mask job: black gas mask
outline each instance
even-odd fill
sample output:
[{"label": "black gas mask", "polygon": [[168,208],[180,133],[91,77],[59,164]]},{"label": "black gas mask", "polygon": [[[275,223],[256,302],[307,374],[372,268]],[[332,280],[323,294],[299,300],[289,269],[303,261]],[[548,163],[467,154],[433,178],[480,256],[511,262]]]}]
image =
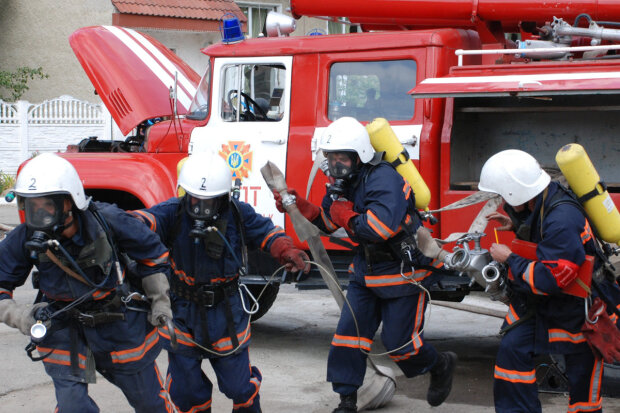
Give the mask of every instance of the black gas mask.
[{"label": "black gas mask", "polygon": [[72,215],[72,211],[64,211],[65,200],[69,198],[64,193],[44,196],[34,197],[18,197],[18,208],[24,211],[26,224],[29,229],[46,233],[51,237],[56,237],[60,235],[68,225],[65,225],[65,221]]},{"label": "black gas mask", "polygon": [[225,194],[220,196],[205,199],[192,196],[188,193],[185,197],[185,208],[187,213],[194,221],[190,236],[196,238],[206,238],[208,234],[207,228],[219,220],[228,209],[229,205],[229,195]]},{"label": "black gas mask", "polygon": [[65,229],[72,221],[67,226],[65,223],[68,217],[72,216],[72,211],[64,211],[65,200],[69,198],[64,194],[55,194],[51,195],[34,197],[18,197],[18,208],[24,211],[25,217],[25,222],[31,236],[25,244],[26,248],[30,250],[32,258],[36,258],[37,255],[46,251],[48,247],[47,241],[51,239],[58,238]]},{"label": "black gas mask", "polygon": [[354,179],[358,172],[359,164],[359,159],[356,152],[346,151],[341,152],[325,152],[324,154],[327,160],[329,172],[330,176],[334,178],[334,182],[330,185],[329,190],[330,195],[333,199],[337,199],[344,195],[348,182]]}]

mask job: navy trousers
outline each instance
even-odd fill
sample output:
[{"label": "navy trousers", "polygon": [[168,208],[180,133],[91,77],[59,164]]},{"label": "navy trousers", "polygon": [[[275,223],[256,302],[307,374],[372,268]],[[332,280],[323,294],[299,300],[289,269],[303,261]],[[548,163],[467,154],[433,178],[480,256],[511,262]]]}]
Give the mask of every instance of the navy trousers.
[{"label": "navy trousers", "polygon": [[[209,359],[217,378],[219,390],[229,398],[233,400],[233,413],[261,413],[259,392],[262,376],[258,368],[250,365],[248,348],[247,347],[239,353],[223,357]],[[201,369],[202,360],[169,352],[169,361],[167,385],[173,401],[181,411],[189,411],[193,413],[204,412],[211,412],[212,394],[213,385]]]},{"label": "navy trousers", "polygon": [[[395,361],[406,377],[413,377],[429,371],[437,360],[437,351],[430,344],[423,342],[423,334],[419,334],[423,326],[424,312],[427,303],[425,293],[393,298],[380,298],[371,289],[351,280],[347,292],[347,299],[355,315],[354,320],[348,305],[344,305],[330,350],[328,359],[327,380],[331,382],[335,392],[346,395],[357,390],[363,382],[366,369],[366,355],[361,350],[370,351],[373,338],[381,322],[383,322],[381,337],[384,345],[388,351],[396,349],[390,356]],[[356,329],[355,320],[359,329],[359,337]]]},{"label": "navy trousers", "polygon": [[[536,382],[536,373],[534,361],[535,329],[535,321],[531,319],[509,330],[501,341],[496,362],[494,378],[494,397],[496,412],[501,413],[534,413],[542,411],[540,402],[538,398],[538,388]],[[600,387],[603,370],[603,362],[594,358],[593,353],[589,349],[582,352],[564,355],[566,362],[566,373],[569,383],[569,412],[587,412],[594,413],[602,411],[602,400],[600,396]]]},{"label": "navy trousers", "polygon": [[[106,372],[101,372],[106,379],[121,389],[130,404],[137,413],[169,413],[173,411],[167,400],[156,364],[152,363],[139,372],[132,374],[122,374]],[[97,405],[88,394],[88,384],[67,379],[53,378],[57,402],[55,413],[100,413]]]}]

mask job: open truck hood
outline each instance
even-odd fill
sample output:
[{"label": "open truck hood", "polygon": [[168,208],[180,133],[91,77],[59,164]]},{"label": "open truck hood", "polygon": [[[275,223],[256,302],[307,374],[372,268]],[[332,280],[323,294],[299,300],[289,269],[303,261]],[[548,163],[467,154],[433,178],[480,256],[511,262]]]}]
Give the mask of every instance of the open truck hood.
[{"label": "open truck hood", "polygon": [[144,120],[161,116],[172,116],[172,105],[170,99],[170,88],[174,86],[175,74],[177,78],[177,114],[185,114],[188,110],[200,79],[199,75],[170,50],[154,38],[131,29],[114,26],[95,26],[78,29],[69,38],[70,45],[101,98],[124,135]]},{"label": "open truck hood", "polygon": [[409,92],[415,98],[464,97],[519,96],[542,96],[617,93],[620,88],[620,65],[603,64],[599,65],[593,64],[565,64],[561,67],[550,65],[533,66],[529,67],[514,65],[508,68],[497,69],[488,67],[473,69],[464,67],[454,68],[450,74],[443,77],[425,79]]}]

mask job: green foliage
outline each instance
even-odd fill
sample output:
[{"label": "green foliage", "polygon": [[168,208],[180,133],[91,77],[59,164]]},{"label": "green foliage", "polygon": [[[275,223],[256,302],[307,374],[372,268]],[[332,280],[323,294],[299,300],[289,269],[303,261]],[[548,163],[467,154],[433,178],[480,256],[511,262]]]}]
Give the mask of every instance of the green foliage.
[{"label": "green foliage", "polygon": [[15,176],[8,174],[4,172],[0,171],[0,193],[2,193],[6,190],[14,187],[15,183]]},{"label": "green foliage", "polygon": [[[29,89],[28,82],[37,78],[44,79],[50,76],[44,73],[42,67],[39,67],[35,69],[27,67],[20,67],[13,72],[0,70],[0,99],[7,101],[16,101]],[[9,93],[6,96],[5,93]]]}]

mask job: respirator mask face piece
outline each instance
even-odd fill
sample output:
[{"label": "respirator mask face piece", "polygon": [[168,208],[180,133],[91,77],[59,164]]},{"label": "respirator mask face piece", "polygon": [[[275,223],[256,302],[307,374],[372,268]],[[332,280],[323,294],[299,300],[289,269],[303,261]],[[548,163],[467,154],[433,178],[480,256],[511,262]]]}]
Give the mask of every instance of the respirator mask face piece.
[{"label": "respirator mask face piece", "polygon": [[358,158],[356,152],[326,152],[324,154],[327,159],[330,176],[336,179],[349,179],[353,177],[357,169]]},{"label": "respirator mask face piece", "polygon": [[52,195],[37,197],[19,197],[18,204],[19,209],[23,210],[25,215],[25,221],[28,228],[37,231],[41,231],[46,233],[52,235],[63,229],[65,221],[69,214],[64,212],[64,202],[67,196],[61,193],[56,195]]},{"label": "respirator mask face piece", "polygon": [[204,199],[195,197],[187,193],[186,204],[186,209],[189,216],[194,219],[204,221],[212,221],[222,216],[222,214],[227,210],[229,198],[227,194],[216,197]]}]

